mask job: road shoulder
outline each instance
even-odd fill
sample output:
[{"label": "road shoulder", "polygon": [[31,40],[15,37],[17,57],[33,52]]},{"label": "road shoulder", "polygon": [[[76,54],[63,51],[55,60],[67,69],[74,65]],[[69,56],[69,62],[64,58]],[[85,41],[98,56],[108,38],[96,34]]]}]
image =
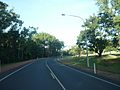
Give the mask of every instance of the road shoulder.
[{"label": "road shoulder", "polygon": [[120,85],[120,75],[116,74],[114,74],[107,72],[101,71],[97,71],[97,74],[94,74],[92,69],[86,68],[82,68],[71,65],[68,65],[63,63],[59,61],[57,61],[57,62],[65,65],[71,68],[81,71],[94,76],[108,81],[115,83],[119,85]]}]

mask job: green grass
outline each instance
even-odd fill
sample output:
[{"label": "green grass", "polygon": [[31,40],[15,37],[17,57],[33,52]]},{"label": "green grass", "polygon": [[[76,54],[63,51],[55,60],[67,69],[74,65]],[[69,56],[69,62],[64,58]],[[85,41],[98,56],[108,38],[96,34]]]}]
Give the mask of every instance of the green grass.
[{"label": "green grass", "polygon": [[[90,55],[89,57],[90,67],[88,68],[93,69],[93,63],[96,63],[97,69],[98,70],[109,72],[113,73],[120,74],[120,54],[114,54],[112,55],[104,55],[101,57],[95,56],[97,55]],[[86,56],[76,57],[68,56],[70,57],[64,57],[61,61],[61,63],[65,63],[64,64],[73,66],[81,68],[87,68],[86,61]]]}]

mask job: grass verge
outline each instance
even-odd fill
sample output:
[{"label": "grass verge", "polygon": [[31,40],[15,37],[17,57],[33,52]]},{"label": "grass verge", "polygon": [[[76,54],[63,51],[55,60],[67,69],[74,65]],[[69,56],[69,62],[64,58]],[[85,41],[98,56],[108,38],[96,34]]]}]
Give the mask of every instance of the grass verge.
[{"label": "grass verge", "polygon": [[86,56],[76,57],[71,56],[65,57],[60,60],[60,62],[66,65],[73,66],[71,67],[79,68],[83,70],[86,70],[90,72],[93,72],[93,63],[97,64],[96,65],[97,70],[97,74],[100,74],[104,76],[105,75],[106,77],[114,79],[120,81],[120,54],[113,54],[111,55],[104,55],[101,57],[99,57],[95,55],[90,55],[89,57],[89,61],[90,67],[87,67],[86,60]]}]

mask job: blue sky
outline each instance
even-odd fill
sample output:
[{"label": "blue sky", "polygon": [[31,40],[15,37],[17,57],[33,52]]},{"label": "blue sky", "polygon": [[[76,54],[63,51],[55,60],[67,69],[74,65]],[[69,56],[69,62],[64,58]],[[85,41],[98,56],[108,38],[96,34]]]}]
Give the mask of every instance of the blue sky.
[{"label": "blue sky", "polygon": [[[11,7],[9,8],[14,8],[15,12],[20,15],[20,19],[24,21],[24,26],[26,27],[31,26],[35,27],[39,27],[38,32],[46,32],[57,37],[56,38],[60,39],[58,40],[64,41],[66,46],[70,46],[75,45],[77,37],[82,29],[83,29],[81,26],[83,23],[81,19],[69,16],[66,15],[75,15],[82,17],[83,19],[87,19],[90,15],[93,15],[93,13],[96,13],[98,9],[96,5],[95,4],[95,0],[1,0],[6,3]],[[65,12],[66,16],[64,17],[60,15]]]}]

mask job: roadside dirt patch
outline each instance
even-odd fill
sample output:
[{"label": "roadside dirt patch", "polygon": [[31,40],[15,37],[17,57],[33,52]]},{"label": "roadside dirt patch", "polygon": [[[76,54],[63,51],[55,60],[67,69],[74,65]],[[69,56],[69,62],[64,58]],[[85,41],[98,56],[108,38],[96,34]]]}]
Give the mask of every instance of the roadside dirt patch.
[{"label": "roadside dirt patch", "polygon": [[113,80],[120,81],[120,74],[111,73],[102,71],[99,71],[98,69],[97,73],[98,75],[102,75],[103,76],[109,78]]},{"label": "roadside dirt patch", "polygon": [[34,61],[35,60],[30,60],[28,61],[19,62],[15,63],[6,65],[1,67],[1,72],[0,73],[2,73],[15,68],[25,64],[27,64]]}]

